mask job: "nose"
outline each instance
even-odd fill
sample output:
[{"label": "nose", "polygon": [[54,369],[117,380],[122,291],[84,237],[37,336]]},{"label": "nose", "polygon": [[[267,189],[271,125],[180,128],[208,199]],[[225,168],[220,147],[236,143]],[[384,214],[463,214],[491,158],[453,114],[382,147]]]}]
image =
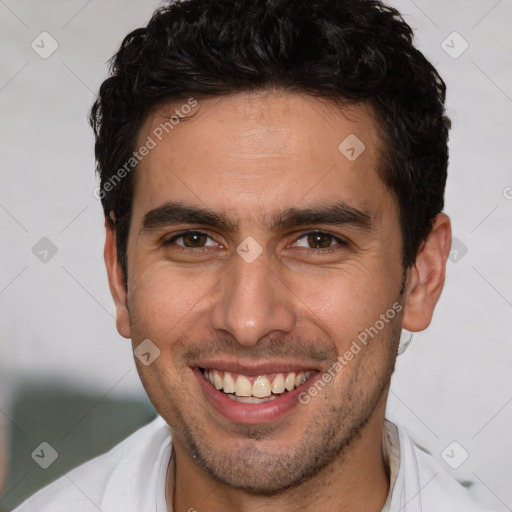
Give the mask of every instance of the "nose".
[{"label": "nose", "polygon": [[218,284],[218,294],[211,311],[211,325],[214,330],[232,335],[241,345],[248,346],[254,345],[266,335],[279,333],[283,334],[291,332],[296,324],[296,315],[293,305],[293,295],[279,277],[276,271],[270,268],[268,259],[263,253],[253,263],[248,263],[238,256],[234,255],[233,267]]}]

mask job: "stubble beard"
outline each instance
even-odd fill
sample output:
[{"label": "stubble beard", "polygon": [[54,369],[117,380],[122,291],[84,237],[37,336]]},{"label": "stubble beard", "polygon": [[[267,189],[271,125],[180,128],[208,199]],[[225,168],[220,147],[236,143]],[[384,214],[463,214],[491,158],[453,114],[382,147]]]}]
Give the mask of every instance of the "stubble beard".
[{"label": "stubble beard", "polygon": [[[386,343],[386,359],[376,375],[375,370],[362,366],[350,389],[335,389],[329,385],[321,393],[329,393],[325,407],[312,417],[298,443],[286,452],[277,453],[265,445],[265,440],[275,432],[271,427],[259,425],[240,425],[230,430],[229,435],[237,440],[229,452],[217,450],[209,437],[207,429],[198,427],[199,422],[187,420],[183,413],[184,409],[174,404],[173,410],[168,419],[175,441],[181,444],[197,466],[218,482],[228,487],[256,496],[276,496],[296,488],[327,471],[334,461],[342,462],[351,448],[357,441],[379,405],[385,403],[394,366],[399,336],[399,320],[395,319],[390,328],[382,337],[375,338],[372,343]],[[201,424],[206,425],[208,418]]]}]

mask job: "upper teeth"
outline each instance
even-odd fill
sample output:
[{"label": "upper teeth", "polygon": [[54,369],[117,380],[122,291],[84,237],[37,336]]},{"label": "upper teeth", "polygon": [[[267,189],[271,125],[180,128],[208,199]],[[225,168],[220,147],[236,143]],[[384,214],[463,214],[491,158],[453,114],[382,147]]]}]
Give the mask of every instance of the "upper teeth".
[{"label": "upper teeth", "polygon": [[279,373],[275,375],[272,381],[265,375],[257,376],[252,382],[247,376],[239,374],[235,375],[225,371],[221,372],[215,369],[206,369],[204,374],[211,384],[215,386],[217,390],[222,390],[226,393],[233,393],[239,397],[250,397],[263,398],[271,396],[272,393],[277,394],[281,394],[286,390],[291,391],[305,382],[311,375],[311,371],[301,372],[289,372],[285,374]]}]

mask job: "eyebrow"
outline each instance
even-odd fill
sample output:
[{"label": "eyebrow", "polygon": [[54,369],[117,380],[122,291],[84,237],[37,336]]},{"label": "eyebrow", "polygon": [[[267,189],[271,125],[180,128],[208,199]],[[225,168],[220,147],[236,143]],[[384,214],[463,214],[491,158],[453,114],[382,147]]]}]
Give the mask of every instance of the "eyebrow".
[{"label": "eyebrow", "polygon": [[271,216],[270,228],[288,228],[301,225],[319,225],[324,224],[328,225],[343,226],[348,225],[361,231],[370,232],[374,230],[375,226],[372,215],[368,212],[350,205],[345,202],[341,201],[336,203],[302,208],[297,208],[293,207],[277,214]]},{"label": "eyebrow", "polygon": [[[324,225],[349,226],[364,232],[370,232],[374,230],[375,226],[372,215],[368,212],[341,201],[336,203],[302,208],[293,207],[267,216],[265,223],[269,229],[283,229],[303,225]],[[203,207],[198,207],[177,202],[167,202],[146,213],[143,220],[141,231],[150,231],[179,224],[194,224],[207,226],[227,232],[235,232],[238,228],[238,222],[234,222],[222,213]]]},{"label": "eyebrow", "polygon": [[148,212],[144,216],[143,223],[141,231],[149,231],[161,228],[184,223],[191,224],[199,224],[208,226],[230,232],[236,231],[237,225],[230,220],[223,214],[214,211],[207,208],[200,208],[184,204],[180,202],[167,202],[162,205]]}]

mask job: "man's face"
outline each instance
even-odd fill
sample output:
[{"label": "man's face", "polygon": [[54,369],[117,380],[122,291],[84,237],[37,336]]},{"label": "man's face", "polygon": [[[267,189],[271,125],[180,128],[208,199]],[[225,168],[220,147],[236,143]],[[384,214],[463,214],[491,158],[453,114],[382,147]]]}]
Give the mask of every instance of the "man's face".
[{"label": "man's face", "polygon": [[[159,142],[153,131],[181,105],[176,104],[149,117],[138,138],[141,146],[150,135],[157,143],[137,168],[128,249],[128,322],[120,321],[120,331],[131,336],[134,348],[147,338],[161,351],[159,357],[148,366],[138,363],[141,379],[155,407],[171,426],[177,453],[189,458],[223,483],[254,492],[270,494],[299,483],[327,465],[375,421],[376,411],[382,416],[401,325],[401,313],[392,318],[385,313],[400,301],[402,247],[397,206],[377,173],[382,148],[371,111],[363,106],[341,109],[306,96],[287,93],[257,94],[202,101],[191,119],[181,122]],[[299,399],[331,368],[332,379],[304,404]],[[372,333],[350,361],[344,355],[366,328]],[[357,157],[354,135],[366,146]],[[342,356],[342,370],[334,363]],[[341,151],[337,148],[349,136]]]}]

